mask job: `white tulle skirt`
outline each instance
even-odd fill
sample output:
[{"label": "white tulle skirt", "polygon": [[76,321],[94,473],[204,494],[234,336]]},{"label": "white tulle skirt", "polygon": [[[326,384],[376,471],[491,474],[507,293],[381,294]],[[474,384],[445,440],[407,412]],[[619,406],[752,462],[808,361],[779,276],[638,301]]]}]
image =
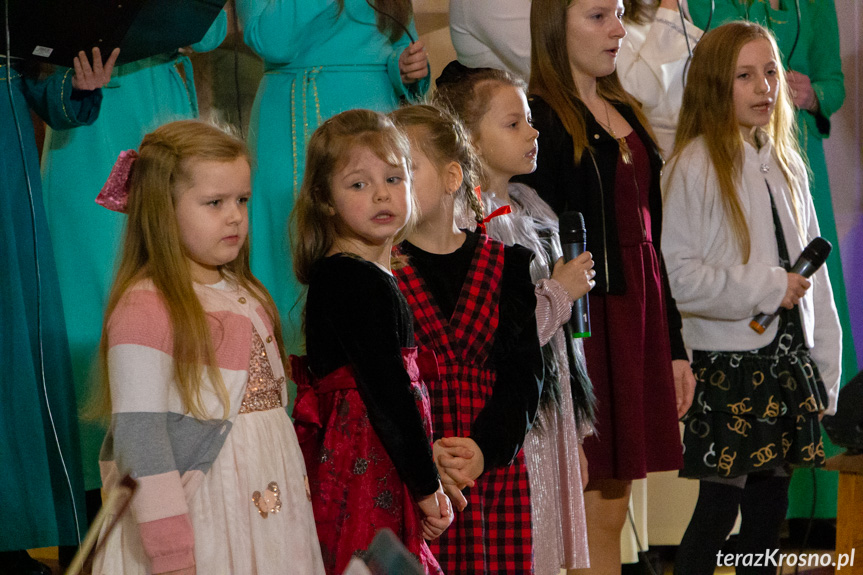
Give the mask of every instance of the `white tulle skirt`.
[{"label": "white tulle skirt", "polygon": [[[195,532],[196,571],[200,575],[268,575],[272,574],[323,575],[324,571],[306,479],[305,467],[293,426],[283,408],[238,415],[216,460],[188,502],[190,518]],[[93,571],[94,575],[151,575],[149,560],[144,552],[134,517],[129,512],[120,522],[96,558]],[[261,509],[274,510],[277,506],[279,511],[262,513]]]}]

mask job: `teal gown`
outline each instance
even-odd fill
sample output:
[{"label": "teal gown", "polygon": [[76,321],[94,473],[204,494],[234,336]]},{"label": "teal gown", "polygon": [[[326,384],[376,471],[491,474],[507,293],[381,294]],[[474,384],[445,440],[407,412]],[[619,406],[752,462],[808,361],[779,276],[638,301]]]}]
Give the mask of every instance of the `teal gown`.
[{"label": "teal gown", "polygon": [[[0,264],[0,452],[0,552],[59,545],[77,545],[86,530],[84,492],[79,445],[76,406],[62,306],[49,230],[45,217],[34,129],[28,106],[55,129],[66,129],[92,123],[98,116],[101,91],[72,93],[72,71],[64,68],[42,81],[30,79],[11,69],[12,96],[24,147],[25,170],[7,84],[7,67],[0,65]],[[33,205],[31,212],[26,175],[31,182]],[[38,257],[38,276],[34,254],[33,215],[36,232],[35,252]],[[40,314],[42,345],[37,334]],[[44,367],[44,382],[40,372],[40,362]],[[41,285],[41,297],[37,297],[37,285]]]},{"label": "teal gown", "polygon": [[[94,203],[120,151],[137,148],[144,135],[161,125],[173,121],[198,117],[198,109],[191,62],[187,56],[176,53],[156,56],[117,67],[108,85],[102,90],[104,97],[100,118],[89,127],[71,131],[47,131],[43,153],[42,171],[46,212],[53,239],[62,296],[78,405],[83,411],[98,383],[98,351],[104,310],[112,282],[126,217]],[[106,431],[100,422],[81,417],[80,428],[86,490],[98,489],[101,485],[97,456]],[[192,46],[198,52],[217,48],[227,33],[226,13],[222,12],[202,41]]]},{"label": "teal gown", "polygon": [[[340,112],[356,108],[367,108],[386,113],[396,108],[401,99],[414,99],[423,95],[429,84],[428,77],[409,85],[401,83],[397,60],[411,40],[403,34],[393,43],[377,29],[374,10],[363,0],[345,0],[343,12],[338,16],[335,0],[237,0],[237,6],[244,29],[245,43],[265,61],[265,74],[259,86],[251,117],[249,141],[255,163],[250,211],[252,243],[251,268],[273,295],[283,321],[286,347],[295,353],[301,346],[301,304],[297,306],[300,290],[293,273],[288,237],[288,220],[303,177],[306,142],[322,121]],[[415,39],[417,35],[412,22],[408,28]]]},{"label": "teal gown", "polygon": [[[771,30],[775,36],[786,68],[807,75],[811,81],[820,106],[818,115],[804,110],[797,110],[800,147],[811,171],[810,186],[822,236],[833,244],[833,251],[826,262],[843,333],[842,380],[847,381],[857,373],[858,369],[847,302],[841,258],[823,144],[830,132],[830,116],[842,106],[845,98],[844,78],[841,68],[839,36],[834,0],[800,0],[801,20],[799,39],[789,62],[788,57],[794,43],[798,27],[794,0],[780,0],[778,11],[772,9],[768,0],[756,0],[747,8],[748,3],[737,0],[716,0],[710,29],[731,21],[746,19],[760,24]],[[800,472],[793,475],[790,494],[789,517],[808,517],[811,511],[812,499],[811,474]],[[836,517],[837,474],[819,469],[816,473],[818,484],[817,517]],[[710,13],[710,0],[689,0],[689,7],[694,23],[704,30]],[[825,434],[824,445],[827,458],[841,451],[830,443]]]}]

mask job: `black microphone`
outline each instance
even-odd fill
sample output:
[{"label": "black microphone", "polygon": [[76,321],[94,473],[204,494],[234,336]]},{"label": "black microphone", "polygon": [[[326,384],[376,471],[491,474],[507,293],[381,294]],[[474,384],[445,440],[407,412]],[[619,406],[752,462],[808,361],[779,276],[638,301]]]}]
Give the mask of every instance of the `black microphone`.
[{"label": "black microphone", "polygon": [[[586,250],[586,233],[584,219],[580,212],[574,211],[560,214],[559,221],[559,232],[564,261],[567,262],[576,258]],[[586,294],[574,302],[569,323],[573,338],[582,338],[591,336],[588,295]]]},{"label": "black microphone", "polygon": [[[789,273],[796,273],[805,278],[809,278],[816,270],[822,266],[832,249],[832,244],[828,241],[821,237],[816,237],[805,248],[794,265],[789,271]],[[778,310],[771,314],[762,313],[758,315],[750,322],[749,326],[759,334],[763,334],[780,311]]]}]

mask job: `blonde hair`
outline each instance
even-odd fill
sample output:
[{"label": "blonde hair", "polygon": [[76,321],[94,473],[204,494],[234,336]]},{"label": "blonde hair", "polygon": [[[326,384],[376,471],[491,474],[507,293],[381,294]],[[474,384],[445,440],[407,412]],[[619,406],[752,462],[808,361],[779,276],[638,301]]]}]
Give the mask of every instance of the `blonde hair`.
[{"label": "blonde hair", "polygon": [[[199,161],[230,162],[240,158],[248,160],[248,152],[243,142],[214,126],[200,121],[186,120],[164,125],[144,137],[131,171],[129,182],[128,217],[118,269],[108,299],[100,348],[100,357],[103,373],[101,391],[96,410],[101,416],[110,413],[111,403],[107,365],[108,347],[107,329],[110,317],[125,293],[140,280],[150,279],[160,294],[170,316],[172,330],[175,383],[185,409],[198,419],[208,417],[202,401],[203,369],[206,365],[207,373],[227,417],[230,409],[228,394],[216,362],[213,341],[206,314],[194,290],[192,276],[181,238],[175,207],[180,194],[192,181],[194,164]],[[275,304],[266,289],[252,274],[249,267],[249,240],[248,235],[237,258],[221,267],[221,272],[260,300],[272,323],[282,362],[285,358],[279,317]]]},{"label": "blonde hair", "polygon": [[[532,0],[530,21],[531,37],[531,73],[528,92],[541,96],[557,114],[573,143],[575,164],[579,165],[586,150],[590,149],[585,116],[586,108],[581,102],[581,97],[572,75],[567,47],[567,12],[572,3],[579,0]],[[632,109],[639,123],[655,142],[650,126],[637,101],[625,91],[615,70],[611,75],[598,78],[596,88],[598,95],[607,101],[626,105]]]},{"label": "blonde hair", "polygon": [[744,263],[748,262],[751,247],[749,230],[736,187],[741,177],[744,154],[744,141],[734,107],[734,82],[738,56],[743,46],[755,40],[768,40],[777,61],[778,85],[775,108],[765,131],[770,135],[778,164],[792,192],[792,202],[798,227],[802,226],[799,211],[802,192],[791,166],[799,163],[799,150],[796,135],[795,116],[777,46],[773,35],[765,28],[755,23],[740,21],[723,25],[708,32],[696,46],[690,66],[679,119],[673,152],[669,161],[672,170],[677,169],[679,155],[690,142],[699,136],[703,137],[717,180],[724,209]]},{"label": "blonde hair", "polygon": [[[384,162],[396,167],[404,160],[409,173],[411,168],[410,147],[408,139],[387,116],[370,110],[356,109],[341,113],[325,121],[312,135],[307,146],[307,154],[303,181],[291,215],[291,244],[294,273],[301,284],[308,285],[313,265],[328,253],[338,236],[336,215],[332,215],[330,210],[333,204],[332,181],[335,174],[349,160],[352,149],[365,146]],[[411,215],[407,224],[395,239],[396,243],[407,235],[415,223],[417,211],[414,194],[410,191]]]},{"label": "blonde hair", "polygon": [[474,192],[474,188],[480,184],[482,166],[470,139],[461,122],[449,112],[436,106],[424,104],[404,107],[392,112],[390,116],[397,126],[405,130],[412,128],[422,130],[422,137],[416,138],[414,142],[439,169],[451,161],[457,162],[461,167],[463,174],[462,184],[457,192],[457,197],[465,202],[472,211],[477,222],[481,222],[483,218],[483,211],[479,200]]}]

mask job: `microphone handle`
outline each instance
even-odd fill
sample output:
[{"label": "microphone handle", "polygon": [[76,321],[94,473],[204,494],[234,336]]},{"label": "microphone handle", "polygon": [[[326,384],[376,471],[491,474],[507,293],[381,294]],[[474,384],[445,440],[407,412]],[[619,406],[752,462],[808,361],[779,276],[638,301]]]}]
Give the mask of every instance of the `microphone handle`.
[{"label": "microphone handle", "polygon": [[[588,295],[586,294],[573,302],[571,317],[569,322],[572,338],[581,338],[590,337],[591,333]],[[564,261],[567,262],[578,257],[582,253],[586,250],[586,242],[570,242],[561,244]]]},{"label": "microphone handle", "polygon": [[[754,317],[750,324],[750,328],[762,335],[775,319],[780,311],[778,310],[771,314],[761,313]],[[816,265],[809,259],[801,256],[795,263],[789,273],[796,273],[805,278],[809,278],[821,265]]]}]

